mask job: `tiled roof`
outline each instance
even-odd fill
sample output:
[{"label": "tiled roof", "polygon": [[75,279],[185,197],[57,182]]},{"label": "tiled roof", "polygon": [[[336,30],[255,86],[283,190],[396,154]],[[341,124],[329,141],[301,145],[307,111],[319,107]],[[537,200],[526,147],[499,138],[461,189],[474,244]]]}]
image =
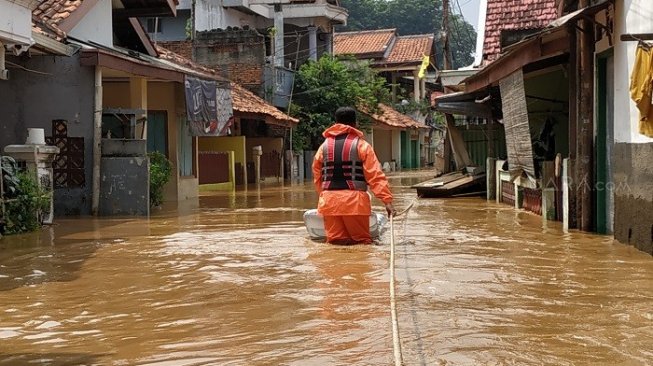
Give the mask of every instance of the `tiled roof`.
[{"label": "tiled roof", "polygon": [[404,65],[408,67],[413,67],[417,64],[420,64],[424,55],[431,55],[435,35],[431,34],[401,36],[397,36],[395,29],[384,29],[386,30],[365,31],[338,33],[334,34],[335,55],[350,54],[362,59],[375,59],[373,63],[378,66],[387,65]]},{"label": "tiled roof", "polygon": [[489,62],[493,61],[498,57],[501,52],[501,30],[519,30],[540,29],[545,27],[557,18],[557,12],[555,0],[487,0],[487,11],[485,29],[485,36],[483,52],[484,59]]},{"label": "tiled roof", "polygon": [[198,64],[183,56],[169,50],[159,45],[155,45],[155,48],[158,54],[160,59],[166,60],[189,69],[194,71],[200,74],[204,74],[209,75],[214,79],[222,80],[226,82],[227,80],[219,76],[217,72],[214,70]]},{"label": "tiled roof", "polygon": [[361,112],[366,114],[372,119],[374,123],[387,126],[387,127],[399,129],[429,129],[426,125],[417,121],[409,116],[401,113],[389,106],[382,103],[378,105],[378,112],[370,114],[363,111]]},{"label": "tiled roof", "polygon": [[59,28],[59,24],[77,10],[82,4],[84,0],[44,0],[33,10],[32,14],[33,20],[35,24],[34,29],[45,34],[61,40],[66,36],[64,31]]},{"label": "tiled roof", "polygon": [[82,5],[83,0],[43,0],[34,10],[32,15],[36,16],[53,24],[59,24],[62,20],[67,18]]},{"label": "tiled roof", "polygon": [[411,63],[415,62],[420,63],[422,60],[424,55],[430,55],[434,39],[433,35],[413,35],[409,36],[405,36],[397,37],[394,45],[390,53],[384,63]]},{"label": "tiled roof", "polygon": [[267,116],[281,122],[287,122],[297,124],[300,120],[289,116],[273,106],[269,104],[263,99],[241,86],[233,82],[231,83],[232,91],[232,96],[234,112],[257,114]]},{"label": "tiled roof", "polygon": [[352,55],[359,55],[378,54],[382,57],[396,33],[396,29],[383,29],[379,30],[371,30],[352,32],[335,33],[334,38],[334,53],[337,55],[351,54]]}]

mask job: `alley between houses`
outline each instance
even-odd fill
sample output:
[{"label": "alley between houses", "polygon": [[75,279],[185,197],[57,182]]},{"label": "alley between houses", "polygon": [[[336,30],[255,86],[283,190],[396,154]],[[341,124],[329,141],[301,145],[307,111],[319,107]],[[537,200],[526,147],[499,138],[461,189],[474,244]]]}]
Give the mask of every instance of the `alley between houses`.
[{"label": "alley between houses", "polygon": [[[63,219],[37,233],[4,238],[0,243],[0,365],[26,364],[61,365],[80,364],[149,365],[380,365],[392,363],[392,346],[388,296],[388,232],[376,246],[337,247],[308,240],[301,214],[315,205],[316,196],[310,183],[202,195],[197,201],[161,209],[149,219]],[[650,346],[653,335],[653,260],[650,255],[614,242],[612,238],[574,232],[565,234],[555,222],[543,228],[541,217],[476,198],[418,201],[405,220],[398,222],[397,283],[399,322],[406,365],[484,365],[507,364],[589,365],[647,365],[653,358]],[[427,177],[423,171],[391,176],[398,209],[407,206],[416,196],[409,186]]]}]

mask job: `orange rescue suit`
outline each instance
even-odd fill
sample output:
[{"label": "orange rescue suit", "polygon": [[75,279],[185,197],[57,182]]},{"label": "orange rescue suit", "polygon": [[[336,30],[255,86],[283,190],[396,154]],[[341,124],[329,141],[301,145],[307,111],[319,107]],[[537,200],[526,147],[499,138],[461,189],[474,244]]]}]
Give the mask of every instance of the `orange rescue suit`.
[{"label": "orange rescue suit", "polygon": [[[332,242],[346,239],[344,234],[349,231],[348,238],[358,242],[372,242],[369,238],[369,216],[371,212],[371,206],[369,194],[364,191],[354,189],[328,190],[323,190],[324,144],[317,150],[312,167],[315,188],[319,194],[318,211],[325,219],[325,228],[328,242]],[[371,145],[362,139],[364,134],[358,129],[342,124],[336,124],[324,131],[323,136],[327,139],[346,134],[352,135],[359,138],[357,147],[358,157],[362,164],[365,180],[367,184],[376,197],[386,204],[392,203],[393,197],[386,177],[381,169],[380,164]],[[343,226],[342,218],[334,221],[334,217],[346,216],[357,216],[361,223],[357,225],[351,225],[347,228]],[[366,230],[366,233],[351,232],[352,230],[357,231]],[[355,219],[351,217],[346,220]]]}]

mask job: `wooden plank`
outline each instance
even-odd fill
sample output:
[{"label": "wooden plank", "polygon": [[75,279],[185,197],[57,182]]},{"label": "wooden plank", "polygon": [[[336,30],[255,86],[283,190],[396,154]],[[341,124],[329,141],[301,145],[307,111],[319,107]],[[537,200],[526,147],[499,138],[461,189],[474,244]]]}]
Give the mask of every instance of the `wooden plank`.
[{"label": "wooden plank", "polygon": [[440,186],[464,177],[463,173],[458,172],[454,172],[435,178],[413,185],[412,188],[423,187],[431,187]]},{"label": "wooden plank", "polygon": [[648,41],[653,40],[653,33],[639,33],[637,34],[623,34],[620,36],[620,40],[625,42],[638,41]]}]

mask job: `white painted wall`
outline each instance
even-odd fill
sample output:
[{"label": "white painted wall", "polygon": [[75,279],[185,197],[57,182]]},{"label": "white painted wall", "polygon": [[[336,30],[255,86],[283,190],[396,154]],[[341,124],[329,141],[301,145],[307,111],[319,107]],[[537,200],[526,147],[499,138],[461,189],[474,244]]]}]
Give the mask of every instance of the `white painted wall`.
[{"label": "white painted wall", "polygon": [[396,161],[398,169],[401,165],[401,131],[399,130],[392,130],[392,159]]},{"label": "white painted wall", "polygon": [[32,27],[31,12],[28,8],[21,6],[9,1],[4,0],[0,0],[0,41],[6,44],[18,44],[31,45],[33,42],[31,38]]},{"label": "white painted wall", "polygon": [[630,78],[635,60],[637,42],[623,42],[618,39],[624,33],[653,33],[653,0],[618,0],[615,6],[615,48],[615,67],[615,91],[614,104],[616,113],[615,117],[614,134],[615,142],[638,143],[653,142],[653,139],[649,138],[638,133],[639,125],[639,112],[630,97]]},{"label": "white painted wall", "polygon": [[205,0],[197,0],[195,6],[196,15],[195,16],[195,25],[196,31],[202,31],[218,29],[224,29],[228,27],[242,27],[246,25],[256,28],[265,27],[265,24],[260,24],[262,18],[253,15],[247,14],[237,10],[223,7],[219,1]]},{"label": "white painted wall", "polygon": [[92,41],[109,47],[113,46],[112,10],[111,0],[100,0],[82,19],[69,33],[69,35],[75,38],[86,41]]}]

